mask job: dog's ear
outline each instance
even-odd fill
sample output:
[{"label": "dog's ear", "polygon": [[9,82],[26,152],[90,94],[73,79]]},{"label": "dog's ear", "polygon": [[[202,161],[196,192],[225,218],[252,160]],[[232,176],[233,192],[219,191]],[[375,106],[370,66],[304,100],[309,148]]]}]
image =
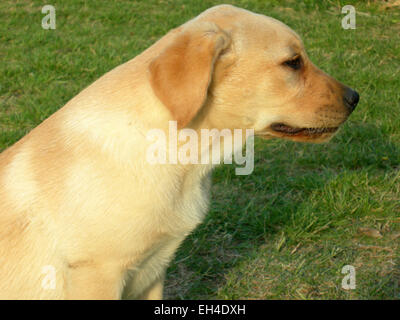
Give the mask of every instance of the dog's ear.
[{"label": "dog's ear", "polygon": [[214,23],[204,22],[198,22],[189,27],[185,27],[176,35],[171,44],[162,51],[159,56],[154,59],[149,66],[151,85],[156,95],[160,100],[170,111],[173,117],[177,122],[179,128],[185,127],[195,116],[205,102],[215,63],[222,50],[226,49],[230,44],[230,37]]}]

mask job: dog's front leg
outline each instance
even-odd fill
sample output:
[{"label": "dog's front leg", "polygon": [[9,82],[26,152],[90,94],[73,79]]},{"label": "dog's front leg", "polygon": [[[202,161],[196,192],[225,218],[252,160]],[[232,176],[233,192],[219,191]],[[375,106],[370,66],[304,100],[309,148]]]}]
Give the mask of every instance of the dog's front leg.
[{"label": "dog's front leg", "polygon": [[140,294],[139,300],[162,300],[163,298],[164,278],[163,276],[161,279],[157,279],[141,296]]},{"label": "dog's front leg", "polygon": [[115,300],[121,298],[122,284],[122,274],[119,272],[117,267],[105,265],[81,264],[77,263],[69,266],[67,278],[66,298],[72,300]]},{"label": "dog's front leg", "polygon": [[[126,279],[126,284],[123,291],[122,298],[128,300],[132,299],[139,300],[163,300],[163,292],[166,267],[159,265],[153,265],[146,263],[141,269],[133,273],[130,278]],[[155,273],[161,274],[154,278]]]},{"label": "dog's front leg", "polygon": [[169,264],[181,242],[184,240],[185,236],[179,236],[163,243],[143,264],[134,267],[135,270],[131,273],[131,277],[126,281],[126,285],[124,289],[123,298],[126,299],[155,300],[159,300],[163,299],[163,290],[165,274]]}]

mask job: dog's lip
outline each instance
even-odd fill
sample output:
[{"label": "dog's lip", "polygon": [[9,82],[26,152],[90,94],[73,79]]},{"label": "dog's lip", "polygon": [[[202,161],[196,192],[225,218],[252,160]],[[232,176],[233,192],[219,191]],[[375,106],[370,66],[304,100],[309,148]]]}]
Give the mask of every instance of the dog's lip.
[{"label": "dog's lip", "polygon": [[293,127],[283,123],[273,123],[270,127],[271,130],[279,133],[292,136],[301,135],[311,136],[316,135],[320,135],[326,133],[333,133],[337,131],[338,127]]}]

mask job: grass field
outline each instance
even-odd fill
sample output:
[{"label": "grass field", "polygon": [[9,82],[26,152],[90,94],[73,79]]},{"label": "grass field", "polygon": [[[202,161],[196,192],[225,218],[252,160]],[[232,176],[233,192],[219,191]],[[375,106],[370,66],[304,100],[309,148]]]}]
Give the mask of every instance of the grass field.
[{"label": "grass field", "polygon": [[[256,140],[254,172],[248,176],[235,176],[234,166],[222,166],[214,171],[211,209],[204,223],[185,241],[168,271],[165,297],[174,299],[400,299],[400,7],[390,6],[385,1],[293,1],[244,0],[225,2],[280,19],[299,33],[313,62],[334,77],[356,89],[361,95],[360,104],[340,132],[328,145],[297,144],[289,142]],[[206,0],[86,1],[16,1],[2,0],[0,6],[0,151],[11,145],[105,72],[137,55],[169,30],[219,2]],[[341,6],[352,3],[358,12],[355,31],[341,28]],[[42,7],[46,3],[56,6],[56,30],[41,29]],[[350,264],[356,269],[356,290],[342,290],[342,268]]]}]

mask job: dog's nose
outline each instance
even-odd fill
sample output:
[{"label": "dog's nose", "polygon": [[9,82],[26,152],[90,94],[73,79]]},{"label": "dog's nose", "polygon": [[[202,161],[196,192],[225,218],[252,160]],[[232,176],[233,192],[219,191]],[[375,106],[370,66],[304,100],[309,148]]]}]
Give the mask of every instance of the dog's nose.
[{"label": "dog's nose", "polygon": [[346,88],[343,99],[350,112],[352,112],[355,108],[357,105],[359,101],[359,95],[356,91],[349,88]]}]

